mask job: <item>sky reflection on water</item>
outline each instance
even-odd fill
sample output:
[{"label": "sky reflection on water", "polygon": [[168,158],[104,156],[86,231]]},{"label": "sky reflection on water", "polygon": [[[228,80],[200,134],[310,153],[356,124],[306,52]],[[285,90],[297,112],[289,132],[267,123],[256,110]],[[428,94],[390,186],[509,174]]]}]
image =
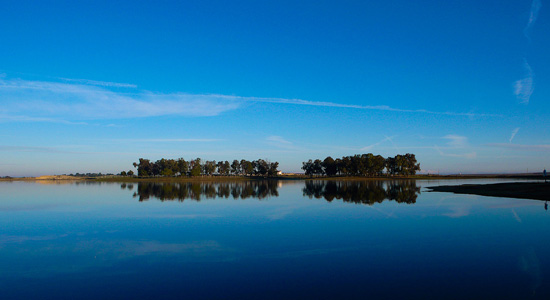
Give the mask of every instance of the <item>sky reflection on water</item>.
[{"label": "sky reflection on water", "polygon": [[24,182],[0,183],[0,287],[4,298],[144,298],[161,296],[165,298],[362,298],[519,298],[544,299],[550,297],[550,244],[546,234],[550,216],[541,201],[510,199],[428,192],[423,187],[439,184],[435,182],[322,182],[273,182],[209,184],[86,184],[46,185]]}]

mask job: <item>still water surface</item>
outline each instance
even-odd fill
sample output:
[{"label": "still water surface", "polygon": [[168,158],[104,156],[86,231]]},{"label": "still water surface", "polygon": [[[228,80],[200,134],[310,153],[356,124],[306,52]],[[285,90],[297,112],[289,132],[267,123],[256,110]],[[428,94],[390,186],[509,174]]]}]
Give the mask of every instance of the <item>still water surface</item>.
[{"label": "still water surface", "polygon": [[37,299],[180,298],[197,299],[442,299],[550,299],[550,214],[539,201],[427,192],[424,187],[442,184],[461,184],[465,181],[419,181],[353,182],[256,181],[236,183],[179,184],[124,184],[102,183],[43,184],[28,182],[0,182],[0,299]]}]

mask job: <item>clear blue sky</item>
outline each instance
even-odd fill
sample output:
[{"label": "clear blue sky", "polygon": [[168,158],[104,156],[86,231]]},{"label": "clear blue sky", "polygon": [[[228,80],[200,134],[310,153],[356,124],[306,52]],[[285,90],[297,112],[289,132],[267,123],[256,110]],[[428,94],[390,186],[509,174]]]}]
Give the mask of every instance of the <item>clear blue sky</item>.
[{"label": "clear blue sky", "polygon": [[471,173],[537,171],[550,167],[550,2],[544,0],[524,1],[245,1],[2,1],[0,21],[0,176],[25,176],[85,172],[120,172],[142,157],[152,159],[185,157],[218,160],[266,158],[280,163],[281,171],[300,171],[301,162],[311,158],[337,157],[370,152],[388,157],[400,153],[415,153],[424,172]]}]

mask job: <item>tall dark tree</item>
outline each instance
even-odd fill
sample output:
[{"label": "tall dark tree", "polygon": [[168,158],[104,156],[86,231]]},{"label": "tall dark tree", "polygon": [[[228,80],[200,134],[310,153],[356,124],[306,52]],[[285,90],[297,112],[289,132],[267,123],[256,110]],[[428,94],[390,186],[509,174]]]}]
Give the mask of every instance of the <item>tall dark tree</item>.
[{"label": "tall dark tree", "polygon": [[194,160],[192,160],[190,165],[191,165],[190,175],[194,177],[199,176],[203,173],[202,172],[201,160],[202,159],[198,158]]},{"label": "tall dark tree", "polygon": [[233,162],[231,164],[231,173],[235,175],[237,175],[241,174],[241,165],[238,160],[233,160]]},{"label": "tall dark tree", "polygon": [[269,168],[268,164],[265,160],[261,159],[260,159],[253,161],[255,172],[255,174],[259,176],[266,176],[268,173]]},{"label": "tall dark tree", "polygon": [[230,163],[228,161],[224,161],[222,165],[221,166],[221,170],[220,174],[226,176],[228,176],[230,173]]},{"label": "tall dark tree", "polygon": [[324,172],[327,176],[335,176],[337,173],[337,167],[335,162],[333,158],[329,156],[323,160],[322,165]]},{"label": "tall dark tree", "polygon": [[322,161],[320,159],[316,159],[313,163],[313,173],[320,176],[324,174],[324,171],[322,165]]},{"label": "tall dark tree", "polygon": [[303,162],[302,170],[304,170],[305,175],[309,176],[313,176],[314,174],[314,164],[312,160],[310,158],[307,162]]},{"label": "tall dark tree", "polygon": [[278,172],[278,167],[279,163],[278,162],[268,163],[268,170],[267,175],[271,177],[276,176]]},{"label": "tall dark tree", "polygon": [[177,162],[178,171],[180,174],[180,176],[185,176],[188,174],[189,170],[189,162],[185,161],[185,159],[181,158],[179,158]]},{"label": "tall dark tree", "polygon": [[139,163],[134,162],[133,165],[133,166],[137,168],[138,172],[138,176],[149,176],[153,175],[153,167],[149,159],[147,159],[139,158]]},{"label": "tall dark tree", "polygon": [[214,161],[206,161],[203,166],[203,170],[204,174],[210,176],[215,172],[216,168],[216,162]]},{"label": "tall dark tree", "polygon": [[253,174],[254,172],[254,164],[251,162],[243,159],[243,160],[240,161],[240,166],[242,173],[243,174],[249,176]]}]

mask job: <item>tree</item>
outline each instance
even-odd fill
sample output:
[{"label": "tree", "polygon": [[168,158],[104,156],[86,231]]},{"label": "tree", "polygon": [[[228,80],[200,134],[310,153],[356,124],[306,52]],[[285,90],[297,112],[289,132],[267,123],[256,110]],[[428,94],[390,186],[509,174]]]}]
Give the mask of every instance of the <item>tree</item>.
[{"label": "tree", "polygon": [[133,166],[137,168],[138,172],[138,176],[149,176],[153,175],[153,167],[150,161],[151,160],[140,158],[139,159],[139,163],[134,162],[133,165]]},{"label": "tree", "polygon": [[403,156],[404,162],[404,175],[415,175],[417,171],[421,170],[420,169],[420,165],[417,161],[414,154],[410,154],[408,153]]},{"label": "tree", "polygon": [[220,175],[224,174],[223,173],[222,168],[223,170],[223,161],[219,161],[218,163],[217,161],[216,167],[217,173]]},{"label": "tree", "polygon": [[131,170],[130,169],[127,173],[128,176],[134,176],[134,172]]},{"label": "tree", "polygon": [[206,161],[203,166],[203,168],[204,174],[209,176],[213,174],[215,172],[216,168],[216,162],[214,161]]},{"label": "tree", "polygon": [[241,173],[241,165],[238,160],[233,160],[233,162],[231,164],[231,173],[234,173],[232,174],[237,175]]},{"label": "tree", "polygon": [[265,160],[261,159],[258,159],[253,162],[255,170],[255,174],[261,176],[266,176],[268,173],[269,168],[268,164]]},{"label": "tree", "polygon": [[397,172],[397,168],[396,159],[393,157],[388,157],[386,160],[386,165],[387,173],[390,175],[395,175]]},{"label": "tree", "polygon": [[302,170],[304,170],[305,174],[306,175],[312,177],[314,174],[314,164],[311,158],[307,162],[303,162]]},{"label": "tree", "polygon": [[179,158],[177,162],[177,165],[178,171],[180,174],[180,176],[183,176],[188,174],[189,170],[189,162],[185,161],[185,159],[181,158]]},{"label": "tree", "polygon": [[230,163],[228,161],[224,161],[222,168],[222,174],[226,176],[228,176],[230,172]]},{"label": "tree", "polygon": [[190,174],[192,177],[199,176],[203,173],[202,172],[201,160],[202,159],[198,158],[192,161],[191,162],[191,169]]},{"label": "tree", "polygon": [[254,170],[254,164],[251,162],[243,159],[243,160],[240,161],[240,166],[242,174],[249,176],[253,174]]},{"label": "tree", "polygon": [[320,159],[316,159],[313,163],[313,174],[318,175],[323,175],[324,173],[322,166],[322,161]]},{"label": "tree", "polygon": [[333,158],[329,156],[322,162],[322,166],[324,170],[324,173],[328,176],[335,176],[337,173],[337,167]]},{"label": "tree", "polygon": [[386,166],[386,160],[380,155],[378,155],[373,158],[372,169],[374,174],[378,176],[381,176],[383,173],[383,171]]},{"label": "tree", "polygon": [[278,167],[279,163],[278,162],[268,163],[268,171],[267,175],[271,177],[276,176],[278,172]]}]

